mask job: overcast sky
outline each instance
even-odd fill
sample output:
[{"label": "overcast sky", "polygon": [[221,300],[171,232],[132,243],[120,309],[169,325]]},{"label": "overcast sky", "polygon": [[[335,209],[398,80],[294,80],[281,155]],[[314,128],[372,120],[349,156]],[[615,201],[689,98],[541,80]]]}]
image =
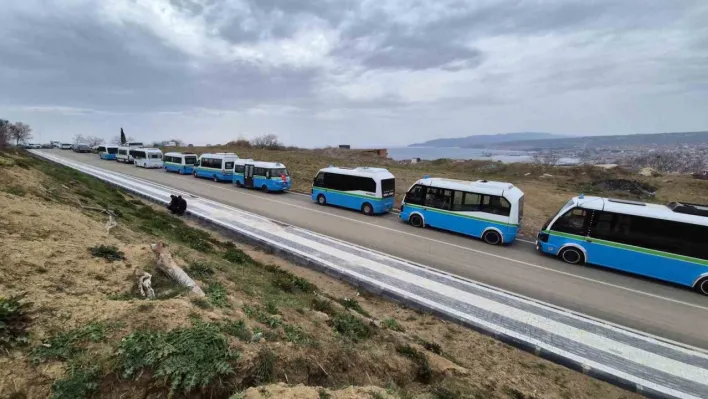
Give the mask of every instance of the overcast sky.
[{"label": "overcast sky", "polygon": [[581,134],[613,134],[708,130],[708,1],[656,0],[600,1],[440,0],[56,0],[5,1],[0,12],[0,118],[27,121],[41,140],[66,139],[77,133],[113,138],[122,125],[129,135],[147,141],[177,137],[193,143],[212,144],[265,133],[277,133],[288,145],[319,146],[347,143],[359,146],[402,145],[434,138],[523,131],[539,131]]}]

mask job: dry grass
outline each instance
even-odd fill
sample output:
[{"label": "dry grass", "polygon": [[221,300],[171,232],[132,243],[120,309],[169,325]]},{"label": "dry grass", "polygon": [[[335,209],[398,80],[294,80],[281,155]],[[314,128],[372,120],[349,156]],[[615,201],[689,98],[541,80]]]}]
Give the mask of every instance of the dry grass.
[{"label": "dry grass", "polygon": [[[29,167],[0,166],[0,189],[13,181],[23,194],[19,195],[0,190],[0,291],[9,295],[27,291],[26,299],[34,303],[29,346],[0,356],[0,397],[79,397],[91,395],[126,398],[163,397],[169,392],[169,382],[152,378],[151,367],[126,379],[120,364],[161,364],[152,356],[169,356],[175,348],[145,357],[125,357],[149,341],[153,346],[182,337],[211,340],[228,346],[231,355],[205,364],[219,364],[220,378],[208,381],[208,387],[179,396],[224,398],[242,390],[241,397],[377,397],[396,398],[475,397],[620,398],[634,395],[517,350],[475,332],[399,306],[376,297],[359,294],[353,287],[308,269],[301,268],[253,248],[227,243],[223,237],[203,231],[168,216],[151,219],[204,239],[210,246],[195,249],[165,232],[167,227],[152,223],[148,228],[130,212],[165,214],[161,208],[142,205],[140,201],[91,179],[47,168],[62,168],[34,160]],[[170,282],[154,270],[153,285],[160,299],[149,302],[136,297],[136,274],[153,268],[154,257],[147,245],[164,238],[178,263],[187,269],[209,294],[205,306],[198,306],[185,292],[173,291]],[[109,235],[104,228],[104,215],[82,209],[75,205],[78,198],[99,204],[106,200],[109,195],[112,203],[121,203],[122,215]],[[373,320],[341,317],[347,312],[336,300],[352,297]],[[92,256],[89,248],[99,245],[115,246],[126,258],[111,262]],[[409,347],[425,356],[412,359],[397,352],[396,348]],[[347,339],[349,328],[359,332],[364,324],[370,333]],[[423,365],[430,380],[423,383],[417,378]],[[175,372],[170,362],[160,369],[167,373]],[[169,359],[172,363],[189,358],[184,354]],[[176,351],[188,353],[192,340]],[[344,321],[336,329],[331,320],[338,317]],[[333,298],[322,308],[321,298]],[[380,324],[401,328],[379,328]],[[86,197],[89,186],[93,200]]]},{"label": "dry grass", "polygon": [[[318,170],[329,165],[349,167],[362,166],[380,166],[388,168],[396,177],[396,200],[398,206],[406,191],[415,181],[426,175],[467,180],[485,179],[512,182],[525,192],[525,218],[521,233],[532,237],[547,219],[571,197],[582,193],[636,199],[635,195],[626,192],[593,190],[590,186],[592,182],[619,178],[636,180],[658,188],[655,198],[643,198],[657,202],[682,201],[698,203],[705,203],[708,196],[708,181],[694,179],[688,175],[671,175],[655,177],[644,177],[630,171],[615,169],[610,170],[594,167],[548,167],[532,164],[505,164],[489,161],[457,161],[444,159],[409,165],[388,159],[383,159],[357,150],[321,149],[310,150],[294,149],[279,151],[220,146],[222,147],[196,147],[189,150],[199,153],[223,151],[234,152],[243,158],[284,163],[293,177],[293,191],[309,193],[313,179]],[[180,151],[179,147],[168,150]]]}]

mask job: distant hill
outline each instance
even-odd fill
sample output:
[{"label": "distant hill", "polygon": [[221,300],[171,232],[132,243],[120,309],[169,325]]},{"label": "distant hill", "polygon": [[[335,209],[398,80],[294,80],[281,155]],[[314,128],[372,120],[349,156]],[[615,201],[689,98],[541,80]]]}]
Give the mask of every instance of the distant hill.
[{"label": "distant hill", "polygon": [[536,140],[531,140],[527,139],[514,141],[509,141],[498,143],[493,146],[494,149],[515,150],[569,149],[602,148],[614,147],[663,146],[700,144],[708,144],[708,131],[702,131],[700,132],[686,132],[624,135],[600,136],[572,137]]},{"label": "distant hill", "polygon": [[472,148],[491,148],[501,143],[511,142],[556,139],[563,139],[571,136],[548,133],[532,132],[519,132],[512,133],[489,135],[481,135],[458,138],[448,138],[436,139],[420,143],[409,145],[409,147],[449,147]]}]

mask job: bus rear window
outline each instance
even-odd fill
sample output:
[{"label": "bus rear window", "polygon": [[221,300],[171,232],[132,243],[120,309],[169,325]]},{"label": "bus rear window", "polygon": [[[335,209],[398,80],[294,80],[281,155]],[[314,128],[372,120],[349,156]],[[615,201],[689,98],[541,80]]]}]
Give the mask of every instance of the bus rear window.
[{"label": "bus rear window", "polygon": [[381,181],[382,192],[382,196],[385,197],[389,197],[394,195],[395,193],[395,179],[391,178],[392,179],[385,179]]},{"label": "bus rear window", "polygon": [[117,154],[118,150],[117,148],[107,148],[107,153],[110,154]]},{"label": "bus rear window", "polygon": [[185,164],[188,165],[193,165],[196,163],[197,159],[196,157],[185,157],[184,160]]}]

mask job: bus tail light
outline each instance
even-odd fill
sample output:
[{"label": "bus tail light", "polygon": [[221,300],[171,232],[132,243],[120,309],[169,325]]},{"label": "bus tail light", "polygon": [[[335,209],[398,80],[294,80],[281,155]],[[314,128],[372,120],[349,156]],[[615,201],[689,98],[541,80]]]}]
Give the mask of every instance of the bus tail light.
[{"label": "bus tail light", "polygon": [[404,211],[404,204],[401,204],[400,209],[400,213],[403,213]]}]

